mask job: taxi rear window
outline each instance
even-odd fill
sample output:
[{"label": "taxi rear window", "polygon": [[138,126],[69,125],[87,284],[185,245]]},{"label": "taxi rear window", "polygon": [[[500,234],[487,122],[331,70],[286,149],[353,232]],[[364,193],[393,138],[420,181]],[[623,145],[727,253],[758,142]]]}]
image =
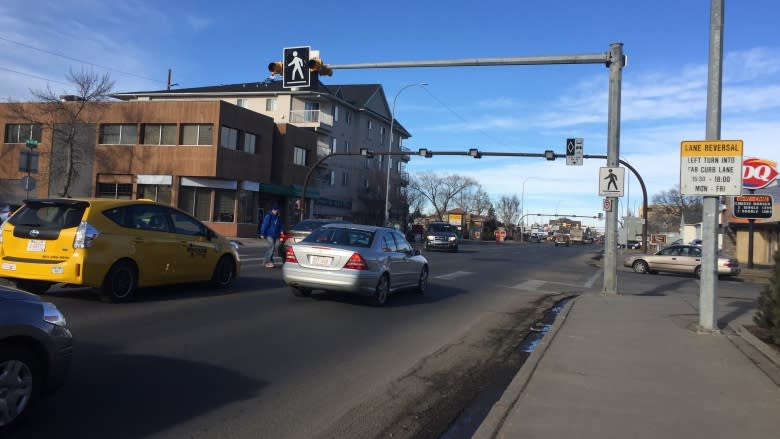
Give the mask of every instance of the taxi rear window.
[{"label": "taxi rear window", "polygon": [[42,228],[70,228],[79,226],[86,208],[86,204],[70,203],[65,204],[47,203],[30,203],[25,205],[7,221],[14,226],[26,226]]}]

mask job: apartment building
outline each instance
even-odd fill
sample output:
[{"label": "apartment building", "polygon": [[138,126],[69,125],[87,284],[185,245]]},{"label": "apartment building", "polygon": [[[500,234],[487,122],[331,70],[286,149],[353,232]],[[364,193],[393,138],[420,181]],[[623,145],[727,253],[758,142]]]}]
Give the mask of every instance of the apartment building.
[{"label": "apartment building", "polygon": [[[392,120],[392,114],[381,84],[345,85],[324,85],[315,75],[312,87],[286,90],[280,81],[270,81],[157,91],[117,93],[113,97],[128,101],[186,101],[221,100],[272,118],[278,124],[287,124],[307,129],[316,134],[316,155],[307,160],[310,166],[332,153],[350,153],[355,154],[331,156],[319,163],[308,185],[318,190],[318,197],[307,198],[306,212],[308,217],[341,219],[370,224],[383,224],[384,218],[386,192],[389,196],[389,219],[402,224],[408,210],[401,188],[410,182],[404,168],[409,159],[409,155],[377,156],[370,158],[358,155],[361,148],[377,152],[403,152],[401,142],[411,136],[398,121]],[[394,132],[391,145],[390,124]],[[296,182],[287,182],[302,184],[302,178]],[[388,171],[390,183],[387,191]]]},{"label": "apartment building", "polygon": [[[254,236],[263,213],[274,203],[283,204],[287,223],[294,220],[296,202],[302,189],[300,184],[316,156],[317,134],[311,130],[284,123],[276,124],[271,117],[221,100],[144,102],[109,102],[87,107],[80,120],[90,123],[69,124],[62,114],[50,112],[52,103],[0,104],[0,123],[5,131],[0,150],[0,204],[20,204],[25,198],[68,196],[127,198],[148,198],[183,209],[226,236]],[[37,141],[33,170],[21,162],[28,151],[27,140]],[[35,188],[21,186],[25,176],[35,179]],[[320,195],[314,188],[307,190],[307,197],[315,199]],[[79,105],[79,102],[64,102],[60,105]]]}]

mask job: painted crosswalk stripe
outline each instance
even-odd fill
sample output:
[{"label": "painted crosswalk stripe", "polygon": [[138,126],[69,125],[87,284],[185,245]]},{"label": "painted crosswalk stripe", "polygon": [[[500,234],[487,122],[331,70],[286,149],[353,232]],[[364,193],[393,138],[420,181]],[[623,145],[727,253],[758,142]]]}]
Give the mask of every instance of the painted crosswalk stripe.
[{"label": "painted crosswalk stripe", "polygon": [[473,274],[472,272],[462,271],[456,271],[454,272],[437,276],[434,277],[437,279],[442,279],[449,280]]}]

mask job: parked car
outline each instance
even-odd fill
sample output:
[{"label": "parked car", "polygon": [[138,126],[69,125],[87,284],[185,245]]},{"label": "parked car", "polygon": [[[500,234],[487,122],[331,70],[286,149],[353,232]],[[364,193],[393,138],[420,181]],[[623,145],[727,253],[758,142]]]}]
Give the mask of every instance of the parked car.
[{"label": "parked car", "polygon": [[568,235],[562,234],[560,235],[556,235],[555,240],[555,246],[570,246],[570,238]]},{"label": "parked car", "polygon": [[324,225],[332,223],[344,223],[346,222],[341,220],[319,219],[306,219],[291,227],[288,231],[284,231],[280,237],[280,244],[278,249],[278,253],[283,262],[286,256],[287,248],[297,242],[301,241],[313,231]]},{"label": "parked car", "polygon": [[532,234],[529,238],[529,242],[534,243],[541,243],[541,239],[538,235]]},{"label": "parked car", "polygon": [[[623,266],[632,268],[636,273],[649,273],[666,272],[689,273],[699,277],[701,272],[701,260],[702,250],[701,246],[683,245],[673,245],[664,248],[651,255],[632,255],[625,258]],[[718,276],[737,276],[742,272],[738,262],[735,258],[718,257],[717,266]]]},{"label": "parked car", "polygon": [[0,230],[0,277],[9,279],[21,289],[42,295],[55,283],[98,288],[103,298],[115,302],[129,301],[138,287],[190,282],[210,281],[217,287],[227,287],[240,272],[240,260],[235,244],[211,230],[206,225],[180,210],[148,200],[84,199],[30,199],[5,222]]},{"label": "parked car", "polygon": [[700,239],[694,239],[690,242],[690,246],[691,245],[701,246],[702,244],[702,240]]},{"label": "parked car", "polygon": [[39,296],[6,286],[0,286],[0,435],[28,413],[39,397],[57,390],[65,381],[71,361],[73,345],[72,335],[67,327],[65,318],[55,305],[42,301]]},{"label": "parked car", "polygon": [[283,278],[295,296],[309,296],[314,289],[350,293],[368,297],[375,306],[383,306],[391,293],[404,289],[413,289],[422,294],[427,289],[429,271],[428,260],[413,248],[399,231],[389,228],[351,224],[329,224],[315,230],[303,240],[287,248],[286,262],[283,267]]},{"label": "parked car", "polygon": [[425,250],[436,249],[445,249],[453,252],[457,252],[459,247],[459,240],[454,227],[448,223],[444,222],[429,222],[425,235],[424,246]]}]

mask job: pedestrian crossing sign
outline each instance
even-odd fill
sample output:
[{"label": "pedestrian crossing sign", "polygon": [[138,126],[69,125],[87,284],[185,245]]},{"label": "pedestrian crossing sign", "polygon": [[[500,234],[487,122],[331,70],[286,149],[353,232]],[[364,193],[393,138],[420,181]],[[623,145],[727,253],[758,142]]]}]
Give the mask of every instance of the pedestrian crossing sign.
[{"label": "pedestrian crossing sign", "polygon": [[612,197],[620,197],[624,196],[624,186],[625,168],[619,167],[601,167],[599,170],[599,196]]}]

